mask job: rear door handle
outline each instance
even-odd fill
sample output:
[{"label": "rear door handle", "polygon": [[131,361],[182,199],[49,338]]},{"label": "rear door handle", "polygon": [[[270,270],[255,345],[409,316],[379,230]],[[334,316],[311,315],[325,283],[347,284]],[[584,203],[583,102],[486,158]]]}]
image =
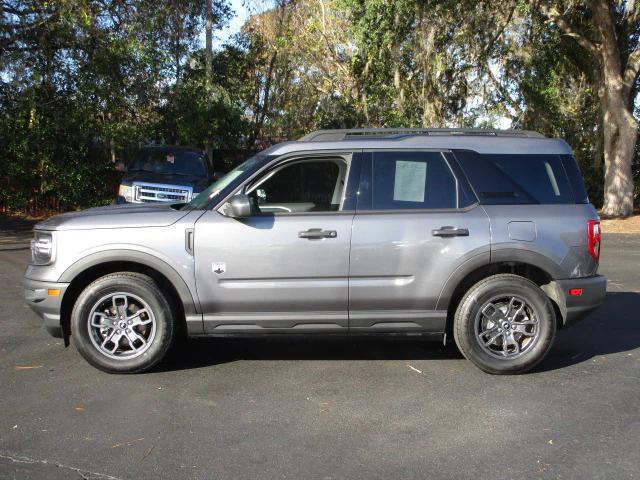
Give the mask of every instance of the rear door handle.
[{"label": "rear door handle", "polygon": [[439,229],[435,229],[431,231],[433,236],[444,237],[465,236],[469,236],[469,230],[465,228],[458,228],[451,226],[443,226]]},{"label": "rear door handle", "polygon": [[305,231],[300,231],[298,234],[299,238],[313,239],[330,238],[336,238],[338,233],[334,230],[325,230],[318,228],[313,228]]}]

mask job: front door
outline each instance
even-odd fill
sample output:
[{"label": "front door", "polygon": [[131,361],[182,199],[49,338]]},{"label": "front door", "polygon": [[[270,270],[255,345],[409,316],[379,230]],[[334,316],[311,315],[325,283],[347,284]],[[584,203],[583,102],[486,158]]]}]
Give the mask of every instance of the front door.
[{"label": "front door", "polygon": [[353,224],[349,294],[351,331],[395,331],[443,333],[446,320],[446,306],[439,306],[438,301],[444,285],[459,266],[472,259],[484,258],[484,262],[489,262],[490,231],[488,217],[466,185],[464,178],[454,175],[456,164],[450,164],[445,153],[430,151],[377,151],[366,153],[362,165],[362,176],[356,214]]},{"label": "front door", "polygon": [[345,191],[352,155],[326,157],[307,157],[290,159],[275,165],[257,179],[252,179],[241,191],[248,194],[254,203],[256,212],[250,218],[236,219],[223,215],[224,208],[208,211],[196,222],[194,241],[197,290],[203,312],[205,334],[222,333],[307,332],[317,331],[330,332],[348,331],[348,286],[349,254],[353,213]]}]

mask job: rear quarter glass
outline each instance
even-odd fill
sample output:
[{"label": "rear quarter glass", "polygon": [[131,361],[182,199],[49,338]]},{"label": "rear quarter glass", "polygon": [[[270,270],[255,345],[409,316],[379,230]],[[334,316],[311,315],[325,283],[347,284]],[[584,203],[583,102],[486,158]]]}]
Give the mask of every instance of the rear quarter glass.
[{"label": "rear quarter glass", "polygon": [[572,155],[561,155],[561,159],[573,191],[574,196],[576,203],[581,203],[586,204],[590,203],[587,192],[585,187],[584,180],[578,165],[575,159]]},{"label": "rear quarter glass", "polygon": [[[456,151],[455,155],[468,178],[481,203],[488,205],[530,204],[563,204],[584,203],[576,198],[576,190],[570,182],[563,159],[558,155],[504,154],[480,154],[470,151]],[[581,178],[579,172],[573,172],[576,184]]]}]

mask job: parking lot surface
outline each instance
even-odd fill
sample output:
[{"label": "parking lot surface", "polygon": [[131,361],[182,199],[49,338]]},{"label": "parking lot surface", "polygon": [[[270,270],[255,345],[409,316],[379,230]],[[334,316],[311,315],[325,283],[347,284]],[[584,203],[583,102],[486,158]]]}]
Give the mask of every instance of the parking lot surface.
[{"label": "parking lot surface", "polygon": [[213,339],[189,340],[159,370],[143,375],[118,376],[103,373],[89,366],[72,347],[65,349],[60,340],[49,337],[39,320],[22,301],[22,277],[29,254],[23,237],[0,241],[0,478],[95,479],[197,478],[236,479],[414,479],[639,478],[640,468],[640,235],[605,235],[600,272],[610,279],[604,307],[576,326],[560,333],[549,356],[533,373],[501,377],[486,375],[462,358],[455,347],[415,339],[341,338]]}]

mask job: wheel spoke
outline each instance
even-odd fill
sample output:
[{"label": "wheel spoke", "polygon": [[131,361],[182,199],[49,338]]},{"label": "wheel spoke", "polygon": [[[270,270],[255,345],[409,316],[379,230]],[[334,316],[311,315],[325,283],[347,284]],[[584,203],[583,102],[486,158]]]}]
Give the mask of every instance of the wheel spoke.
[{"label": "wheel spoke", "polygon": [[[505,338],[505,343],[506,347],[505,352],[513,354],[517,354],[520,353],[520,348],[519,344],[512,334],[510,335],[506,335]],[[512,352],[508,352],[509,345],[514,347],[514,351]]]},{"label": "wheel spoke", "polygon": [[126,295],[114,295],[112,298],[112,303],[117,315],[120,317],[126,317],[126,312],[128,308],[128,299]]},{"label": "wheel spoke", "polygon": [[512,322],[512,325],[517,326],[522,326],[533,325],[537,324],[537,321],[533,320],[525,320],[527,321],[519,322]]},{"label": "wheel spoke", "polygon": [[[132,326],[146,325],[153,322],[153,321],[147,309],[140,309],[134,314],[127,318],[127,320],[131,320],[133,321]],[[146,314],[147,318],[146,320],[142,320],[140,317],[142,313]]]},{"label": "wheel spoke", "polygon": [[517,301],[516,297],[511,297],[508,304],[504,317],[508,319],[511,318],[512,312]]},{"label": "wheel spoke", "polygon": [[112,354],[114,354],[119,347],[120,339],[122,338],[122,334],[117,334],[114,336],[117,336],[117,339],[112,339],[111,341],[113,344],[114,345],[112,349],[106,349]]},{"label": "wheel spoke", "polygon": [[535,332],[530,332],[526,330],[527,326],[528,325],[524,325],[512,323],[514,332],[522,334],[529,337],[535,335]]},{"label": "wheel spoke", "polygon": [[[501,310],[497,306],[492,303],[488,303],[482,310],[482,315],[486,317],[489,320],[494,323],[499,323],[500,320],[504,318]],[[487,313],[489,309],[493,309],[491,313]]]},{"label": "wheel spoke", "polygon": [[[118,343],[120,343],[120,337],[122,337],[122,334],[117,334],[117,330],[113,330],[104,340],[101,345],[102,349],[107,351],[111,353],[115,352],[118,348]],[[114,347],[111,349],[107,348],[107,343],[113,343]]]},{"label": "wheel spoke", "polygon": [[484,342],[485,346],[489,346],[495,342],[499,337],[504,335],[503,333],[499,332],[497,333],[486,341]]},{"label": "wheel spoke", "polygon": [[[130,329],[126,334],[128,340],[133,350],[137,351],[145,347],[147,343],[145,339],[140,335],[132,329]],[[136,340],[140,340],[141,344],[138,348],[135,345]]]},{"label": "wheel spoke", "polygon": [[494,325],[494,326],[483,331],[478,334],[481,338],[496,331],[499,327],[499,325]]},{"label": "wheel spoke", "polygon": [[[112,328],[111,322],[112,320],[110,317],[105,314],[99,312],[95,312],[93,315],[93,320],[92,318],[91,326],[98,328]],[[101,318],[99,322],[95,322],[96,318],[97,317]]]}]

